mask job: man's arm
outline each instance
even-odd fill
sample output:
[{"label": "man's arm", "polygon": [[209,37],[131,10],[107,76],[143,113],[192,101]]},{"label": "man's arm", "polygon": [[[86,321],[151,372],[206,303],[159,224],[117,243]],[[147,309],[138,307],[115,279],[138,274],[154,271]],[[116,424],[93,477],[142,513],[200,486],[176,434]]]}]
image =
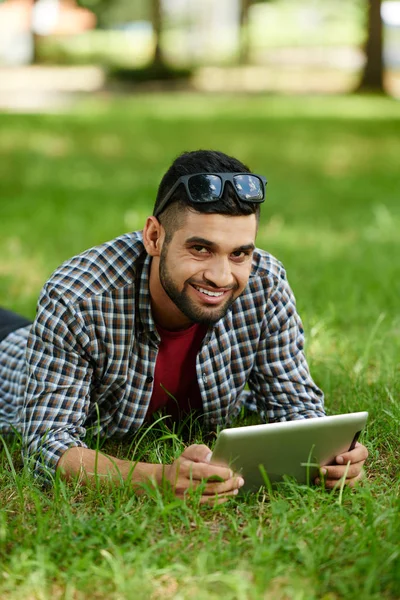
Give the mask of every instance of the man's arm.
[{"label": "man's arm", "polygon": [[88,353],[85,348],[85,337],[83,324],[74,309],[55,296],[54,290],[47,291],[45,286],[39,301],[38,313],[28,339],[26,358],[27,378],[24,402],[21,414],[21,423],[25,456],[35,456],[35,471],[40,472],[44,469],[50,473],[54,471],[61,455],[72,446],[86,447],[83,440],[86,431],[84,426],[90,407],[90,392],[92,383],[93,369]]},{"label": "man's arm", "polygon": [[[260,342],[253,378],[258,408],[270,421],[288,420],[324,416],[323,394],[312,379],[304,353],[304,334],[302,324],[296,309],[294,296],[286,279],[284,269],[282,271],[279,283],[271,293],[265,317],[265,330]],[[362,468],[369,452],[359,443],[353,450],[336,457],[336,464],[322,467],[321,472],[326,487],[330,489],[338,486],[339,480],[346,474],[346,484],[352,486],[362,478]],[[321,478],[317,478],[316,483],[320,483]]]},{"label": "man's arm", "polygon": [[[79,478],[85,484],[89,484],[98,480],[119,485],[129,481],[137,493],[142,493],[146,484],[161,486],[166,483],[170,485],[176,496],[183,498],[188,489],[195,489],[202,485],[201,503],[214,503],[218,494],[217,502],[222,503],[238,493],[238,489],[244,484],[243,479],[232,472],[229,468],[209,464],[211,453],[210,449],[204,445],[191,445],[171,465],[153,464],[118,459],[87,448],[73,447],[69,449],[63,454],[58,463],[57,469],[65,479]],[[208,478],[217,476],[223,481],[206,483]]]},{"label": "man's arm", "polygon": [[258,348],[253,369],[249,379],[249,386],[255,396],[258,410],[268,422],[284,421],[321,416],[325,416],[323,393],[314,382],[310,374],[304,351],[304,333],[302,324],[296,309],[295,297],[286,279],[285,271],[282,267],[279,275],[274,276],[274,284],[267,301]]}]

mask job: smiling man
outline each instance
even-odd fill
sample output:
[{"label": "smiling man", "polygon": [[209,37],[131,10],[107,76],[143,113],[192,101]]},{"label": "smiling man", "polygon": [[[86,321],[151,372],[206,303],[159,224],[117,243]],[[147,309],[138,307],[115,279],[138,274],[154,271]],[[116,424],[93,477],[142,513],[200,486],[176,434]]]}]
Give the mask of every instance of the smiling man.
[{"label": "smiling man", "polygon": [[[170,466],[116,459],[88,448],[83,440],[89,426],[104,437],[133,433],[161,408],[176,421],[190,414],[200,415],[205,430],[229,424],[245,406],[259,413],[262,420],[270,422],[324,416],[323,395],[311,378],[303,351],[303,330],[283,266],[268,253],[254,247],[261,205],[265,198],[265,179],[232,157],[213,151],[196,151],[183,154],[175,160],[160,183],[153,215],[147,218],[143,231],[127,234],[70,259],[58,268],[43,288],[35,321],[32,325],[5,311],[0,312],[0,418],[3,433],[16,429],[22,432],[26,456],[34,457],[36,469],[91,479],[95,473],[119,481],[129,479],[134,484],[168,481],[179,497],[189,488],[203,483],[202,502],[225,501],[243,485],[243,479],[224,467],[209,464],[210,451],[206,446],[192,445]],[[337,464],[327,467],[326,487],[333,487],[344,473],[346,463],[351,460],[347,483],[352,486],[359,478],[368,451],[359,443],[354,450],[336,458]]]}]

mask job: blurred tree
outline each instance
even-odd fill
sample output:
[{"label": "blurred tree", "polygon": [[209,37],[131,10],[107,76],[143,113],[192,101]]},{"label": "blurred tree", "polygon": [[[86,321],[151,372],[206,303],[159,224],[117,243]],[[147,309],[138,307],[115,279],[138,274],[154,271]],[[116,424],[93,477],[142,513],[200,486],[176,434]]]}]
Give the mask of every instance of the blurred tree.
[{"label": "blurred tree", "polygon": [[[31,20],[32,42],[32,57],[31,62],[32,64],[36,64],[39,60],[39,54],[38,47],[40,43],[40,36],[34,31],[33,24],[33,20],[31,15]],[[32,4],[31,11],[33,11],[33,6],[39,1],[37,0],[33,0]]]},{"label": "blurred tree", "polygon": [[161,0],[151,0],[151,18],[153,33],[155,40],[155,44],[153,58],[153,66],[158,67],[164,67],[165,63],[162,51],[161,44],[162,22],[162,11]]},{"label": "blurred tree", "polygon": [[90,9],[96,14],[98,21],[98,26],[107,28],[117,26],[122,27],[128,23],[134,21],[141,21],[146,20],[152,23],[155,42],[153,60],[153,66],[162,68],[165,64],[160,41],[162,28],[162,0],[78,0],[80,5]]},{"label": "blurred tree", "polygon": [[77,0],[78,4],[93,11],[96,15],[99,28],[108,28],[118,26],[122,26],[130,22],[135,21],[149,20],[148,0]]},{"label": "blurred tree", "polygon": [[251,7],[255,2],[255,0],[241,0],[240,11],[240,44],[239,59],[240,63],[245,64],[249,63],[250,57],[250,40],[248,27],[249,21],[249,12]]},{"label": "blurred tree", "polygon": [[96,15],[97,19],[97,26],[101,28],[108,26],[108,21],[107,17],[110,9],[110,5],[116,6],[117,2],[110,0],[78,0],[78,4],[93,11]]},{"label": "blurred tree", "polygon": [[364,49],[366,61],[360,83],[356,91],[362,92],[369,91],[384,93],[384,80],[383,76],[384,72],[383,59],[383,28],[381,14],[381,0],[367,0],[368,5],[367,32],[366,42]]}]

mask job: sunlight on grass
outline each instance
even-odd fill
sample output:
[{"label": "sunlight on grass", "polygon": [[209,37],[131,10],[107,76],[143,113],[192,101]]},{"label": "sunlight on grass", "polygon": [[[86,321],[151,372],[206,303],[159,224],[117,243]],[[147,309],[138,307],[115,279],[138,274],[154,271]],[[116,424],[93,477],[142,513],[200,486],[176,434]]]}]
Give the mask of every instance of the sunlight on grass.
[{"label": "sunlight on grass", "polygon": [[124,151],[124,146],[123,142],[119,136],[115,134],[100,134],[95,138],[92,148],[93,152],[105,157],[112,158],[117,158],[121,157]]},{"label": "sunlight on grass", "polygon": [[[142,115],[151,115],[160,119],[167,120],[178,118],[192,118],[201,119],[217,116],[224,118],[240,117],[240,119],[250,120],[262,118],[286,119],[301,118],[306,118],[312,121],[322,119],[349,120],[353,121],[373,119],[377,121],[389,121],[400,117],[400,104],[390,99],[382,97],[372,97],[366,102],[364,98],[356,96],[327,96],[322,99],[317,96],[300,96],[295,98],[280,96],[255,96],[250,99],[252,107],[249,111],[249,99],[244,95],[236,95],[222,94],[212,97],[212,102],[204,94],[184,93],[165,95],[155,94],[145,94],[125,100],[118,100],[117,104],[122,111],[131,113],[138,112]],[[113,110],[114,104],[109,104],[90,99],[77,106],[76,112],[96,119],[96,115]]]},{"label": "sunlight on grass", "polygon": [[13,129],[11,132],[6,130],[0,131],[0,147],[1,151],[14,151],[23,150],[24,152],[32,150],[45,156],[52,156],[63,157],[71,153],[73,150],[72,140],[68,134],[62,135],[37,131],[28,135],[24,129],[17,130]]},{"label": "sunlight on grass", "polygon": [[376,244],[386,244],[393,243],[398,245],[400,251],[400,211],[395,215],[385,204],[379,204],[372,207],[372,214],[365,213],[364,219],[369,216],[367,225],[360,227],[359,223],[354,223],[352,228],[335,228],[331,225],[320,224],[305,228],[303,222],[298,225],[286,222],[282,214],[272,214],[260,226],[257,241],[260,247],[267,248],[273,246],[291,249],[314,250],[318,252],[322,258],[330,258],[347,252],[351,253],[353,249],[358,247],[362,241],[370,242]]},{"label": "sunlight on grass", "polygon": [[311,227],[305,230],[302,225],[297,226],[292,224],[285,223],[284,218],[280,215],[273,215],[265,225],[261,225],[258,235],[258,242],[261,247],[267,247],[270,245],[276,245],[292,249],[301,248],[302,250],[307,249],[312,249],[320,253],[325,258],[332,257],[345,251],[353,246],[357,241],[359,234],[356,229],[352,230],[336,231],[331,228],[323,227]]},{"label": "sunlight on grass", "polygon": [[330,368],[334,367],[346,353],[350,344],[349,340],[344,340],[344,336],[338,337],[333,326],[324,321],[320,320],[311,325],[307,338],[307,356],[314,362],[328,362]]},{"label": "sunlight on grass", "polygon": [[306,351],[309,362],[315,366],[322,365],[328,369],[331,375],[335,374],[340,377],[344,375],[354,383],[361,381],[368,386],[379,383],[383,384],[393,377],[396,366],[396,359],[393,353],[384,351],[388,345],[392,345],[393,327],[394,323],[385,322],[385,314],[381,313],[377,318],[375,322],[370,324],[370,329],[365,331],[357,346],[354,343],[354,334],[351,330],[338,335],[334,324],[327,319],[308,323],[309,329],[306,333]]},{"label": "sunlight on grass", "polygon": [[[306,579],[302,579],[298,577],[292,577],[286,574],[272,579],[262,600],[316,600],[318,597],[314,590],[315,587],[311,581]],[[334,600],[338,597],[333,594],[328,594],[323,597],[323,600]]]},{"label": "sunlight on grass", "polygon": [[124,221],[126,228],[130,231],[134,231],[143,229],[144,224],[149,213],[143,211],[129,210],[124,215]]},{"label": "sunlight on grass", "polygon": [[16,237],[12,237],[1,241],[0,250],[2,257],[0,264],[0,279],[4,278],[6,282],[9,296],[10,298],[15,297],[22,301],[28,299],[41,288],[47,275],[47,271],[42,260],[36,256],[28,255],[24,249],[22,241]]},{"label": "sunlight on grass", "polygon": [[397,243],[400,249],[400,214],[394,215],[385,204],[379,204],[374,207],[373,206],[374,216],[373,222],[363,230],[363,237],[367,240],[373,243],[382,243],[393,242]]}]

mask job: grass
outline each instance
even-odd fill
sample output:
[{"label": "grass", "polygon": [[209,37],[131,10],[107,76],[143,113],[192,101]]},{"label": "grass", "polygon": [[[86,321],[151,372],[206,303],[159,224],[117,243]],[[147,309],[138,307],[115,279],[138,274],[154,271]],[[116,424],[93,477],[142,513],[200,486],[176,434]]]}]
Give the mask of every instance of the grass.
[{"label": "grass", "polygon": [[[6,600],[49,599],[209,598],[282,600],[393,599],[400,597],[400,487],[399,450],[400,418],[399,395],[400,322],[398,304],[400,290],[398,172],[400,109],[397,102],[382,98],[306,98],[155,95],[121,99],[90,100],[69,114],[53,116],[0,115],[0,257],[0,303],[32,317],[41,285],[56,266],[71,255],[130,229],[140,228],[151,208],[160,176],[175,156],[184,149],[215,147],[237,156],[270,180],[257,243],[283,260],[307,331],[307,354],[314,378],[325,391],[328,414],[367,409],[371,415],[363,440],[370,452],[364,483],[357,491],[344,490],[343,496],[288,483],[268,492],[242,497],[222,507],[199,508],[195,493],[184,502],[155,492],[148,498],[133,496],[128,488],[101,493],[56,481],[53,487],[41,487],[21,463],[17,438],[0,451],[0,596]],[[181,432],[169,432],[162,424],[144,436],[137,450],[141,457],[156,461],[170,460],[183,449]],[[122,457],[132,457],[133,443],[108,442],[103,449]],[[202,441],[203,432],[196,430],[190,441]]]}]

